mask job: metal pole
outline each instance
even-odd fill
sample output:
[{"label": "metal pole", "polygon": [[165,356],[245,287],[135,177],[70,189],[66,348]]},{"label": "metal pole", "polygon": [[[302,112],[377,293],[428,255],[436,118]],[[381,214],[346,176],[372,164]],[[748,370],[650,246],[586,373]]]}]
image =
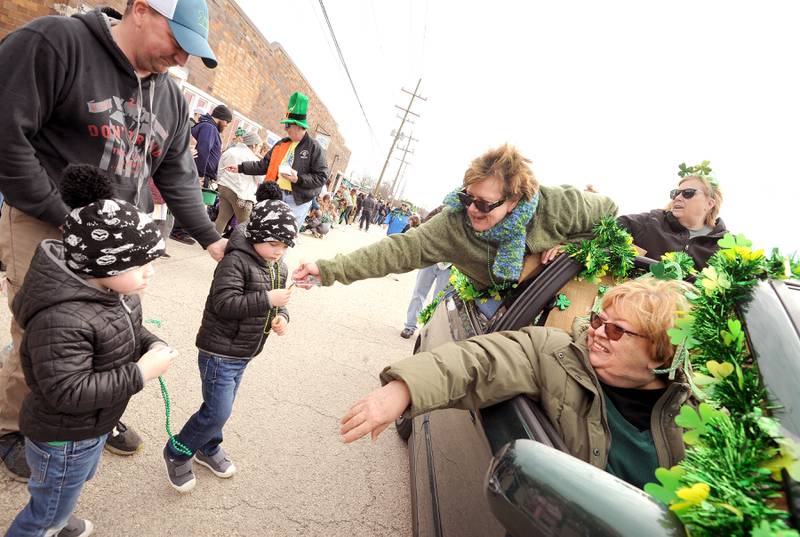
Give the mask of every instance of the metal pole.
[{"label": "metal pole", "polygon": [[405,110],[400,126],[395,135],[378,180],[376,185],[373,190],[374,193],[378,193],[383,177],[396,144],[409,113],[414,100],[417,96],[417,92],[419,89],[421,82],[421,77],[412,95],[408,106]]},{"label": "metal pole", "polygon": [[389,198],[393,201],[395,197],[394,194],[395,188],[402,169],[405,162],[406,155],[409,153],[408,149],[410,145],[411,141],[413,137],[413,130],[411,134],[408,138],[407,144],[403,151],[403,155],[395,177],[390,190],[391,197]]}]

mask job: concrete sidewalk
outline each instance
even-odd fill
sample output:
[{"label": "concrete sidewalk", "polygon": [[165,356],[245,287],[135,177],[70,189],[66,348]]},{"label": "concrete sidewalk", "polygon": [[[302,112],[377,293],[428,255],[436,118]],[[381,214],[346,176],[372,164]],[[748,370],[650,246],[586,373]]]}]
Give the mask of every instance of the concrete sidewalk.
[{"label": "concrete sidewalk", "polygon": [[[157,380],[132,399],[123,420],[138,430],[146,442],[143,450],[128,459],[105,452],[97,475],[84,489],[75,515],[93,520],[98,536],[124,537],[173,535],[187,537],[216,535],[235,536],[411,536],[411,520],[407,449],[391,427],[374,443],[364,439],[346,447],[338,438],[338,420],[352,402],[379,385],[377,375],[386,363],[410,355],[414,341],[399,337],[415,277],[413,273],[294,293],[288,307],[292,319],[286,337],[271,336],[262,353],[246,371],[231,418],[225,430],[225,448],[239,470],[229,481],[220,479],[196,464],[198,483],[191,495],[179,495],[168,483],[160,451],[165,441],[164,408]],[[178,430],[202,402],[194,343],[215,264],[201,248],[168,241],[169,259],[157,260],[157,274],[143,301],[146,326],[180,352],[179,361],[165,376],[172,402],[173,430]],[[358,231],[357,226],[338,226],[322,241],[303,234],[287,259],[291,271],[301,259],[312,260],[346,252],[383,238],[385,232],[375,225],[369,233]],[[26,486],[0,475],[0,531],[4,531],[28,499]],[[0,307],[0,348],[10,340],[7,329],[10,316],[4,298]]]}]

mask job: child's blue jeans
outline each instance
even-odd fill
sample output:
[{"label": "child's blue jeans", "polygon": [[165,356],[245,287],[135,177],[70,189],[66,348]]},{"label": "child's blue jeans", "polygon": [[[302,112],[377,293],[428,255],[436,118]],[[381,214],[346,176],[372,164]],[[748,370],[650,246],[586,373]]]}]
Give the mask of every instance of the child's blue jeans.
[{"label": "child's blue jeans", "polygon": [[[202,385],[203,402],[199,410],[192,415],[175,438],[193,453],[199,450],[207,456],[214,456],[223,440],[222,429],[230,416],[234,400],[240,384],[243,373],[250,360],[226,358],[199,351],[198,360]],[[178,453],[169,441],[168,448],[172,457],[178,460],[186,460],[191,457]]]},{"label": "child's blue jeans", "polygon": [[96,438],[71,442],[58,446],[25,438],[26,461],[31,469],[31,475],[28,485],[30,496],[29,502],[13,521],[5,537],[38,537],[56,535],[66,524],[75,507],[83,486],[95,474],[108,435],[103,435]]}]

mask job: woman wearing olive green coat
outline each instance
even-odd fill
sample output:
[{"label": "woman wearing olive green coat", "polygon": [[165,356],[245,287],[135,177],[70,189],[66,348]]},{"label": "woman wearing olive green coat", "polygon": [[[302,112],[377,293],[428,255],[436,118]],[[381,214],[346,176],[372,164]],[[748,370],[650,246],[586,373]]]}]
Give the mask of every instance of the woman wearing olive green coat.
[{"label": "woman wearing olive green coat", "polygon": [[562,438],[570,454],[640,487],[653,480],[656,467],[672,467],[685,456],[682,432],[673,420],[691,392],[679,370],[674,381],[654,371],[670,365],[675,351],[667,333],[679,311],[687,311],[686,283],[651,279],[631,281],[610,290],[604,297],[601,313],[591,314],[592,324],[576,319],[571,335],[557,329],[533,327],[478,336],[465,341],[449,343],[395,363],[383,370],[380,376],[383,385],[354,404],[342,419],[341,437],[346,443],[371,433],[374,438],[405,411],[412,417],[443,408],[480,409],[523,394],[538,402]]},{"label": "woman wearing olive green coat", "polygon": [[[404,234],[393,235],[367,247],[330,259],[302,265],[294,271],[293,278],[300,287],[309,287],[307,276],[316,276],[326,287],[337,281],[346,284],[369,278],[381,277],[391,273],[403,273],[439,262],[449,262],[470,278],[478,289],[509,281],[516,282],[521,274],[524,256],[545,251],[559,244],[589,237],[593,228],[604,216],[617,214],[617,205],[608,198],[595,193],[583,192],[571,186],[540,187],[528,165],[530,161],[519,154],[515,148],[506,145],[489,151],[475,160],[465,174],[463,185],[444,200],[454,202],[430,221]],[[498,233],[513,218],[516,226],[504,233]],[[509,259],[505,266],[498,263],[498,251]],[[479,205],[492,209],[488,212],[477,209]]]}]

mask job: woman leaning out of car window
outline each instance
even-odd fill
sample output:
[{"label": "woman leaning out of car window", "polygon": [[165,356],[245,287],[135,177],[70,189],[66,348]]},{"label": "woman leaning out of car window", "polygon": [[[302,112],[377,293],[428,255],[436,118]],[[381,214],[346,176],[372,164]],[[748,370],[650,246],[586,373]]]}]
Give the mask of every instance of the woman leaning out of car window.
[{"label": "woman leaning out of car window", "polygon": [[478,289],[514,283],[521,279],[527,257],[562,243],[591,236],[591,230],[604,216],[617,214],[616,204],[605,196],[584,192],[572,187],[545,187],[538,184],[529,165],[530,161],[509,144],[488,151],[474,160],[465,173],[462,184],[444,198],[445,210],[427,222],[405,233],[392,235],[374,244],[334,258],[301,265],[292,275],[300,287],[310,287],[308,276],[318,277],[322,285],[328,286],[337,281],[346,284],[369,278],[382,277],[390,273],[401,273],[443,262],[450,262],[470,279]]},{"label": "woman leaning out of car window", "polygon": [[691,394],[682,372],[677,370],[673,380],[653,370],[670,367],[675,349],[667,334],[679,312],[691,308],[683,293],[690,287],[683,282],[644,278],[616,286],[604,295],[599,312],[591,314],[589,320],[576,318],[571,335],[557,329],[530,326],[519,331],[499,332],[447,344],[392,364],[379,375],[384,385],[356,402],[341,420],[342,441],[351,442],[370,433],[374,438],[406,411],[411,418],[441,408],[479,409],[524,394],[537,401],[563,438],[571,454],[640,488],[653,479],[656,467],[672,467],[685,456],[681,430],[674,424],[674,417]]}]

